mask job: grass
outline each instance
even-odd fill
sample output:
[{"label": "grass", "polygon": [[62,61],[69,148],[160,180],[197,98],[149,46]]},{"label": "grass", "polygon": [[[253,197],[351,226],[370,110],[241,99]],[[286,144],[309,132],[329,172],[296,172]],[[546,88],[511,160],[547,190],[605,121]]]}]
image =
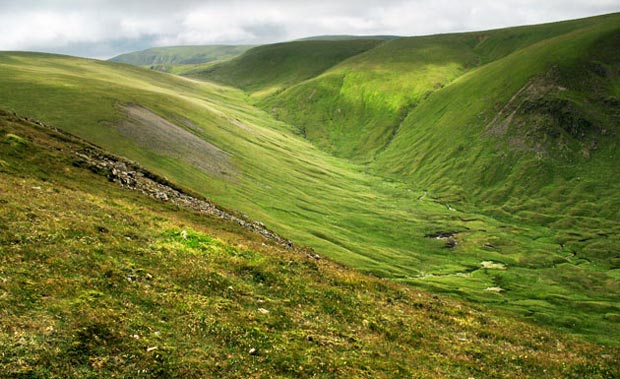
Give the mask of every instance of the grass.
[{"label": "grass", "polygon": [[620,352],[572,339],[549,330],[515,321],[512,317],[367,276],[324,259],[317,260],[280,248],[234,224],[194,213],[125,189],[82,166],[72,152],[84,149],[83,143],[2,113],[0,117],[0,158],[4,164],[0,172],[0,199],[3,209],[0,220],[0,375],[5,378],[179,377],[373,377],[536,377],[545,376],[609,378],[619,374],[615,364]]},{"label": "grass", "polygon": [[271,93],[285,86],[300,82],[315,76],[346,59],[370,49],[382,43],[381,39],[357,39],[353,40],[321,40],[299,41],[259,46],[251,49],[242,55],[229,61],[224,65],[215,65],[210,67],[203,72],[193,72],[191,76],[196,78],[212,80],[250,90]]},{"label": "grass", "polygon": [[[495,140],[479,139],[480,127],[464,128],[478,112],[493,106],[477,95],[481,89],[493,95],[496,87],[508,88],[499,100],[503,106],[528,78],[528,74],[545,65],[548,50],[566,58],[584,46],[592,46],[614,28],[613,15],[605,22],[513,52],[489,44],[487,54],[496,58],[495,62],[467,68],[460,64],[432,68],[443,76],[455,75],[424,98],[409,112],[397,115],[403,122],[385,149],[374,147],[379,159],[369,166],[334,157],[298,135],[299,126],[279,121],[248,103],[272,101],[259,91],[271,88],[269,83],[254,83],[259,92],[250,97],[239,90],[122,65],[52,55],[15,53],[0,53],[0,105],[6,109],[45,121],[138,162],[168,180],[246,213],[293,240],[309,246],[339,262],[368,273],[507,310],[529,320],[601,343],[617,344],[618,265],[617,246],[618,224],[612,211],[617,208],[613,159],[592,159],[581,162],[570,179],[548,173],[569,171],[571,164],[516,159],[527,154],[498,148],[492,155]],[[125,105],[137,105],[211,143],[229,154],[234,169],[229,176],[215,173],[145,145],[120,133],[118,125],[131,119],[123,110]],[[428,39],[393,40],[345,61],[329,58],[321,65],[294,72],[304,59],[297,57],[280,76],[268,77],[276,87],[293,84],[323,72],[318,78],[298,84],[330,82],[352,61],[367,69],[374,49],[406,50],[399,43],[427,46],[439,62],[451,53],[470,52],[462,42],[434,48]],[[412,100],[401,94],[408,86],[372,99],[386,98],[386,104],[373,108],[399,113],[399,104]],[[441,232],[455,232],[456,247],[446,248],[446,241],[424,236]],[[505,271],[481,267],[486,260],[506,265]],[[613,145],[601,145],[600,152],[613,154]],[[295,91],[295,86],[273,96],[287,96]],[[528,45],[534,37],[526,37],[518,44]],[[353,81],[348,94],[356,101]],[[610,80],[610,91],[617,91],[616,81]],[[486,289],[500,286],[504,291],[497,293]],[[418,97],[426,86],[410,92]],[[558,183],[549,187],[546,178],[553,178]],[[520,162],[512,172],[510,162]],[[317,99],[327,96],[317,90]],[[535,185],[529,192],[524,183]],[[416,57],[414,48],[406,54]],[[540,189],[541,196],[529,196]]]},{"label": "grass", "polygon": [[205,46],[177,46],[153,48],[141,51],[124,54],[111,58],[110,61],[129,64],[137,66],[144,66],[166,72],[170,72],[177,69],[178,65],[182,68],[194,67],[194,66],[216,61],[230,59],[241,54],[253,46],[248,45],[209,45]]}]

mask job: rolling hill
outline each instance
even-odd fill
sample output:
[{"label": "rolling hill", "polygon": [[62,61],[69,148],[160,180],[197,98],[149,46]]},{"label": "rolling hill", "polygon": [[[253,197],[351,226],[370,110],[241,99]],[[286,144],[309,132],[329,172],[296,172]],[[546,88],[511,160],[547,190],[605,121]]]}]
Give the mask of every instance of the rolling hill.
[{"label": "rolling hill", "polygon": [[318,40],[296,41],[255,47],[224,65],[213,65],[204,70],[192,72],[191,77],[196,78],[204,78],[231,85],[247,90],[258,91],[265,93],[271,93],[288,85],[296,84],[319,74],[346,59],[369,50],[385,41],[378,39],[342,39],[340,40]]},{"label": "rolling hill", "polygon": [[[188,79],[131,66],[55,55],[11,52],[0,53],[0,107],[56,126],[138,163],[166,181],[212,199],[226,207],[239,210],[299,244],[308,245],[325,256],[373,275],[485,304],[535,322],[602,343],[617,344],[620,292],[618,193],[616,147],[618,82],[617,59],[618,14],[547,25],[466,34],[378,40],[332,41],[300,41],[254,48],[226,63],[216,64]],[[241,88],[236,89],[197,79],[212,79]]]},{"label": "rolling hill", "polygon": [[[500,219],[516,219],[518,223],[547,225],[557,231],[554,238],[562,248],[570,245],[570,252],[583,251],[588,257],[609,263],[618,261],[619,196],[620,182],[614,178],[620,170],[616,159],[620,138],[620,55],[620,14],[543,25],[470,33],[394,39],[344,61],[315,77],[289,86],[270,96],[258,96],[257,103],[276,117],[294,125],[300,135],[330,153],[368,164],[372,173],[403,181],[427,190],[457,207],[471,207]],[[238,58],[251,65],[251,56],[243,55]],[[222,71],[233,62],[213,66]]]},{"label": "rolling hill", "polygon": [[600,378],[617,376],[620,350],[585,343],[517,320],[505,314],[443,298],[346,269],[307,251],[287,247],[261,226],[171,185],[155,174],[58,129],[18,115],[0,112],[0,352],[0,376],[5,377],[87,378],[98,377],[231,377],[411,377],[437,378],[470,376],[535,378],[544,375]]},{"label": "rolling hill", "polygon": [[109,59],[109,61],[147,67],[161,71],[169,72],[179,68],[183,68],[187,69],[189,65],[193,66],[236,57],[253,46],[248,45],[208,45],[204,46],[176,46],[152,48],[141,51],[123,54]]}]

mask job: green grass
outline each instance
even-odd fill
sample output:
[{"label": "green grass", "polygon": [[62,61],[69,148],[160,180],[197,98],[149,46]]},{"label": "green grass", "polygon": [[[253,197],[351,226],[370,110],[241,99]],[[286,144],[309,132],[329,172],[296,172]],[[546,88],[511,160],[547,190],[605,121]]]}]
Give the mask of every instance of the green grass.
[{"label": "green grass", "polygon": [[[471,81],[503,83],[507,80],[523,85],[528,78],[522,75],[533,75],[541,70],[531,66],[540,65],[545,61],[513,62],[514,67],[504,65],[498,77],[488,74],[484,66],[513,54],[522,54],[535,44],[578,30],[608,30],[618,23],[618,15],[599,17],[544,25],[470,33],[394,39],[344,61],[324,73],[304,82],[286,86],[284,90],[260,100],[258,104],[264,109],[298,128],[299,133],[326,151],[361,162],[369,162],[392,142],[399,131],[406,116],[411,113],[415,115],[419,106],[433,98],[432,94],[448,86],[465,73],[472,72]],[[495,92],[476,83],[477,92],[467,94],[469,100],[488,101],[492,99],[512,96],[519,89],[513,87],[501,88]],[[444,97],[437,101],[434,115],[448,104],[453,111],[474,119],[480,115],[467,108],[467,100],[460,104]],[[245,75],[228,69],[233,62],[224,62],[215,66],[230,76],[225,82],[250,91],[255,90],[238,84],[234,75]],[[412,116],[410,124],[431,128],[438,120],[418,120],[420,116]],[[553,50],[544,48],[544,55],[561,63],[562,58],[549,53]],[[577,54],[586,52],[587,44],[571,46]],[[461,119],[450,120],[452,128]],[[410,154],[403,156],[403,160],[412,159]],[[303,50],[295,52],[303,57]],[[239,58],[251,59],[246,55]]]},{"label": "green grass", "polygon": [[272,93],[285,86],[297,83],[313,77],[319,74],[340,62],[350,57],[361,53],[381,44],[383,40],[373,39],[358,39],[354,40],[322,40],[300,41],[259,46],[249,50],[242,55],[223,64],[211,66],[202,72],[192,72],[191,77],[211,80],[262,93]]},{"label": "green grass", "polygon": [[204,46],[178,46],[151,48],[146,50],[124,54],[111,58],[110,61],[129,64],[137,66],[144,66],[161,71],[170,72],[174,70],[179,66],[183,68],[236,57],[253,46],[248,45],[208,45]]},{"label": "green grass", "polygon": [[[232,208],[241,210],[295,241],[307,245],[337,261],[375,275],[500,308],[540,323],[599,342],[614,344],[620,340],[614,316],[620,299],[617,250],[619,230],[617,218],[617,160],[604,158],[615,151],[612,138],[604,140],[591,159],[578,162],[532,159],[523,151],[511,150],[509,140],[481,138],[482,126],[492,121],[495,103],[501,110],[516,91],[556,59],[566,59],[559,77],[571,78],[570,70],[583,54],[584,47],[613,45],[616,15],[595,21],[579,21],[574,32],[538,42],[531,36],[504,51],[487,41],[486,54],[497,60],[464,67],[472,53],[466,42],[473,41],[470,33],[461,37],[431,37],[390,41],[344,61],[323,51],[327,63],[309,67],[299,55],[273,67],[288,67],[279,75],[259,77],[252,97],[239,90],[122,65],[60,56],[5,52],[0,55],[0,106],[68,130],[111,151],[135,160],[159,175]],[[316,91],[316,103],[306,108],[320,116],[324,110],[316,104],[328,105],[339,74],[349,65],[360,64],[359,74],[344,93],[352,102],[341,112],[356,111],[356,89],[360,84],[378,92],[382,81],[371,81],[370,56],[380,50],[391,65],[405,71],[407,60],[437,59],[432,71],[445,80],[443,88],[416,82],[425,70],[409,72],[411,80],[390,81],[397,89],[373,96],[366,111],[358,115],[369,118],[368,131],[375,120],[395,117],[402,122],[385,147],[377,145],[364,152],[379,158],[367,166],[330,155],[298,135],[300,124],[288,124],[249,104],[255,101],[266,104],[307,85],[326,85],[325,92]],[[191,162],[213,159],[201,150],[188,160],[165,149],[155,149],[166,141],[149,132],[156,142],[125,131],[132,122],[123,110],[127,104],[146,108],[175,127],[203,139],[223,150],[233,166],[225,173]],[[455,248],[445,248],[446,241],[424,237],[439,232],[457,232]],[[595,94],[617,94],[619,87],[614,75],[609,81],[582,80],[590,84],[610,83]],[[583,88],[568,87],[561,95],[575,100],[581,110]],[[613,117],[596,99],[592,120]],[[291,89],[266,97],[262,90],[291,85]],[[505,264],[506,270],[482,268],[484,260]],[[341,148],[353,152],[355,144],[369,137],[351,136],[351,144]],[[405,113],[398,107],[411,101],[420,103]],[[445,38],[452,42],[433,47],[434,38]],[[439,64],[452,55],[456,64]],[[498,293],[485,289],[499,286],[506,291]],[[548,116],[534,113],[520,120]],[[240,65],[238,75],[253,67]],[[603,51],[598,60],[610,58],[609,52]],[[407,45],[427,48],[423,54]],[[510,31],[497,31],[509,41]],[[287,45],[264,48],[286,50]],[[346,140],[345,124],[339,138]],[[293,85],[321,73],[320,77]],[[357,44],[348,53],[360,52]],[[387,52],[403,52],[402,58]]]},{"label": "green grass", "polygon": [[118,186],[80,164],[75,153],[87,148],[83,143],[0,112],[0,201],[3,211],[0,215],[0,375],[4,378],[59,378],[130,377],[149,378],[250,377],[262,378],[285,377],[357,378],[398,377],[444,378],[449,377],[568,377],[610,378],[619,375],[616,363],[620,355],[616,348],[600,347],[516,320],[506,314],[436,296],[346,269],[325,259],[317,260],[283,249],[236,225],[188,211]]}]

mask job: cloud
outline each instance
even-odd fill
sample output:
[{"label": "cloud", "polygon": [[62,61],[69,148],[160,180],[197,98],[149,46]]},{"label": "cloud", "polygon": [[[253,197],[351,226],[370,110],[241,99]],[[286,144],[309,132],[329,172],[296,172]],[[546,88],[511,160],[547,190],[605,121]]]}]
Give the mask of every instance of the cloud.
[{"label": "cloud", "polygon": [[620,11],[620,2],[616,0],[593,0],[587,1],[565,0],[460,0],[347,0],[282,1],[274,0],[234,0],[230,1],[166,0],[93,0],[87,1],[65,0],[0,0],[0,50],[35,50],[104,58],[124,52],[153,46],[220,43],[235,44],[257,44],[281,41],[315,35],[334,34],[379,34],[416,35],[477,30],[525,24],[541,23]]}]

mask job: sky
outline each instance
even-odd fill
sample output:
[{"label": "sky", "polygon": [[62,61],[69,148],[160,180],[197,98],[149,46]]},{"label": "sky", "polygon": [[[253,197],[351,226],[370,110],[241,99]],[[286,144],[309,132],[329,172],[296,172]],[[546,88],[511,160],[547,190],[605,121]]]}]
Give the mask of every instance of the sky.
[{"label": "sky", "polygon": [[408,36],[481,30],[578,18],[607,13],[620,12],[620,0],[343,0],[282,1],[274,0],[231,0],[227,1],[193,0],[0,0],[0,50],[21,50],[49,52],[104,59],[123,53],[159,46],[219,44],[261,44],[285,41],[309,36],[342,34],[357,35],[397,35]]}]

